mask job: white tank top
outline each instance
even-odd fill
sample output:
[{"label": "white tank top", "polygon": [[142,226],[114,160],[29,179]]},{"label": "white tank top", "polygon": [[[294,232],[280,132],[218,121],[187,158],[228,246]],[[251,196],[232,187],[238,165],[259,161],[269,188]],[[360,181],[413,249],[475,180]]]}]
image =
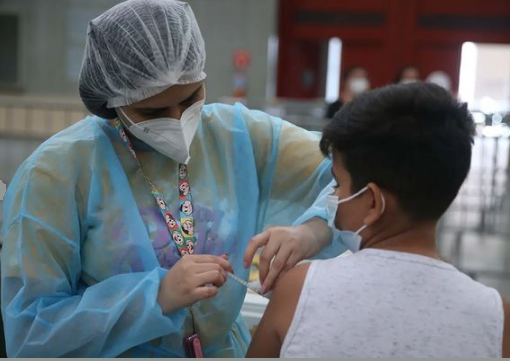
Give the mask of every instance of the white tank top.
[{"label": "white tank top", "polygon": [[478,358],[482,357],[501,358],[504,321],[504,313],[501,297],[497,291],[474,281],[451,265],[431,258],[405,253],[371,249],[366,249],[348,257],[339,257],[329,260],[311,262],[293,320],[283,344],[280,357],[329,358],[347,357],[354,358],[393,357],[420,358],[445,357]]}]

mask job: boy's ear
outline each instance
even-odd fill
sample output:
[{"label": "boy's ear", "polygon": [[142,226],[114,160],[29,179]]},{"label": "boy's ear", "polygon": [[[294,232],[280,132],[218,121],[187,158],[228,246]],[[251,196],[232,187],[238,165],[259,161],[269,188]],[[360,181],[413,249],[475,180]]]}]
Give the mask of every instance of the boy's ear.
[{"label": "boy's ear", "polygon": [[386,202],[382,191],[379,186],[374,183],[369,183],[367,193],[369,195],[371,204],[369,213],[367,215],[364,220],[364,224],[368,226],[373,224],[380,219],[385,210],[386,206]]}]

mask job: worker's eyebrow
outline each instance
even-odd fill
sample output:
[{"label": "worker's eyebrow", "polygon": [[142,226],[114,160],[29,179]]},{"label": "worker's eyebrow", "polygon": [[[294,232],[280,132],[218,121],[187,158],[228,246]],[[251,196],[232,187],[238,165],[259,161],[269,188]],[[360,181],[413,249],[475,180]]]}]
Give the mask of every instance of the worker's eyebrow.
[{"label": "worker's eyebrow", "polygon": [[[170,106],[142,106],[135,108],[139,111],[161,111],[170,108]],[[200,85],[189,97],[179,103],[181,104],[190,102],[194,100],[202,89],[203,85]]]}]

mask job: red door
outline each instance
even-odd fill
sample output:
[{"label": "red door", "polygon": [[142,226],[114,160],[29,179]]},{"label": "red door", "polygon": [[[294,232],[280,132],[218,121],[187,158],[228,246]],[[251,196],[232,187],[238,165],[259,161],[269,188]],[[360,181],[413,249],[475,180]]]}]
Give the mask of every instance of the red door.
[{"label": "red door", "polygon": [[356,65],[363,66],[368,70],[372,86],[381,86],[392,82],[398,70],[408,64],[419,66],[424,76],[435,70],[445,70],[452,78],[454,90],[458,87],[458,79],[462,44],[467,41],[490,43],[510,43],[510,0],[365,0],[361,1],[343,0],[280,0],[279,32],[280,42],[277,89],[278,97],[313,98],[323,96],[324,76],[324,67],[327,57],[327,43],[331,37],[341,38],[343,46],[342,69],[346,69]]}]

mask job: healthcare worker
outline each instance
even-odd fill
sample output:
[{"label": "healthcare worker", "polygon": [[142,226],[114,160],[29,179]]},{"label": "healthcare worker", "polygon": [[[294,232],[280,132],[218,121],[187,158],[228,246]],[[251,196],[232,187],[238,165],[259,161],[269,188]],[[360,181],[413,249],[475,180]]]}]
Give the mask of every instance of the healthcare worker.
[{"label": "healthcare worker", "polygon": [[[137,356],[181,357],[185,355],[215,357],[244,356],[250,336],[239,314],[247,289],[225,277],[228,271],[246,279],[249,271],[244,266],[244,255],[249,239],[269,226],[289,224],[303,214],[330,180],[330,162],[320,154],[317,135],[260,112],[249,110],[242,106],[204,105],[206,93],[204,81],[205,48],[199,28],[188,4],[171,0],[131,0],[119,4],[89,23],[79,88],[84,103],[93,115],[47,140],[21,166],[11,183],[4,202],[2,269],[2,306],[8,355],[21,357],[68,356]],[[280,248],[275,238],[265,239],[264,244],[271,245],[273,254],[278,258]],[[318,240],[303,231],[309,243]],[[294,247],[300,248],[299,235]]]}]

